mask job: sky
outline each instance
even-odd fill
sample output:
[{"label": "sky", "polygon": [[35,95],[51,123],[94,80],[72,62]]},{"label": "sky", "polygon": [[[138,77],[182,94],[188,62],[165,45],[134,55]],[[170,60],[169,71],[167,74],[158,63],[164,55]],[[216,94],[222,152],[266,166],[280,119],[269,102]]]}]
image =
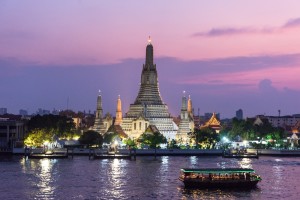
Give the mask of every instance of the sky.
[{"label": "sky", "polygon": [[237,109],[242,109],[245,117],[252,117],[261,114],[277,116],[280,109],[282,115],[299,114],[300,84],[299,80],[300,68],[300,0],[254,0],[250,1],[230,0],[214,0],[210,1],[198,0],[181,1],[177,0],[159,0],[147,1],[132,0],[122,1],[112,0],[108,1],[94,0],[26,0],[0,0],[0,108],[7,108],[9,113],[18,114],[20,108],[34,114],[39,108],[49,110],[71,109],[75,111],[95,112],[98,91],[101,90],[104,113],[110,112],[115,116],[117,97],[121,96],[123,113],[127,112],[130,104],[134,102],[139,90],[140,76],[145,58],[145,53],[148,37],[151,36],[154,52],[154,61],[157,66],[160,91],[163,101],[168,105],[170,113],[174,116],[180,115],[181,99],[184,91],[191,96],[195,113],[202,115],[207,112],[219,112],[222,118],[233,118]]}]

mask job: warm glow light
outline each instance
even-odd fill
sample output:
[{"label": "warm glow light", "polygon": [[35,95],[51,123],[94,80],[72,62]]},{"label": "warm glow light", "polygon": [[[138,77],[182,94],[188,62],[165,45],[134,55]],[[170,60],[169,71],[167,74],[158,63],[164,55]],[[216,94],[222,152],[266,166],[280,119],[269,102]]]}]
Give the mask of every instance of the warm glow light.
[{"label": "warm glow light", "polygon": [[75,140],[77,140],[81,137],[77,136],[74,136],[73,139]]}]

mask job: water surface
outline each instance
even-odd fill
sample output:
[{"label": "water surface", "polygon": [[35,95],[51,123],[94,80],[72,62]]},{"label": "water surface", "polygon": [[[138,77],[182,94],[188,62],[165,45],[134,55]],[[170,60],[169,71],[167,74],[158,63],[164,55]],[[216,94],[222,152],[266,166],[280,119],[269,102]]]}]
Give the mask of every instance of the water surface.
[{"label": "water surface", "polygon": [[[88,160],[88,157],[80,156],[68,159],[25,159],[19,156],[5,157],[0,157],[0,199],[94,199],[298,199],[298,193],[300,190],[298,185],[300,170],[300,158],[294,157],[271,157],[263,156],[258,159],[235,159],[218,157],[176,156],[173,157],[169,156],[158,157],[155,161],[153,157],[137,157],[136,161],[114,159],[112,160]],[[185,189],[183,185],[178,179],[180,169],[186,167],[236,167],[253,168],[263,179],[255,189],[242,191],[233,189],[226,190],[212,189]]]}]

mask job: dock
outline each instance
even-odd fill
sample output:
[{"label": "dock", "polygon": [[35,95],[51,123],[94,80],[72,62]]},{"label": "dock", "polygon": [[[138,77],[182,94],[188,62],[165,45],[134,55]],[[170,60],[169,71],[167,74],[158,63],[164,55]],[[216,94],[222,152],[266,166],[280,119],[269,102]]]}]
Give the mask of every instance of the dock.
[{"label": "dock", "polygon": [[125,154],[94,154],[94,159],[131,159],[131,155]]}]

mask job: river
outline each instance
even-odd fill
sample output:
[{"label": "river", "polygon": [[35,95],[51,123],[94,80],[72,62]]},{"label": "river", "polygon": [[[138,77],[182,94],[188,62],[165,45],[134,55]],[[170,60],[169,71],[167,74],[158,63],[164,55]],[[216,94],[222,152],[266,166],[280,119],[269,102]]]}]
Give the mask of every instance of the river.
[{"label": "river", "polygon": [[[262,156],[258,159],[238,159],[224,158],[217,156],[213,157],[205,156],[168,156],[158,157],[156,161],[153,157],[137,157],[136,161],[118,159],[104,160],[90,160],[85,156],[76,156],[72,159],[25,159],[20,156],[5,157],[1,155],[0,160],[0,200],[13,199],[142,199],[249,199],[298,199],[299,195],[300,157],[274,157]],[[228,190],[212,189],[185,189],[183,185],[178,179],[180,168],[186,167],[236,167],[253,168],[262,178],[262,180],[255,189],[242,191],[233,189]]]}]

